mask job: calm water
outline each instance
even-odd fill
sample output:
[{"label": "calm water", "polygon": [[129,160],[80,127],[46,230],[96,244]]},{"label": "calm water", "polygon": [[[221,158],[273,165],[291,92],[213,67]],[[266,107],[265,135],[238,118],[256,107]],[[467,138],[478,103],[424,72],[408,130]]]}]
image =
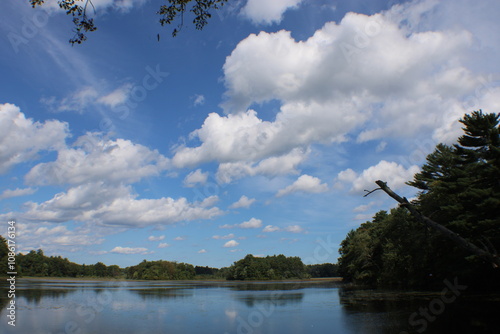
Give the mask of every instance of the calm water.
[{"label": "calm water", "polygon": [[285,283],[179,282],[146,282],[128,281],[124,282],[41,280],[18,279],[16,295],[16,328],[8,325],[8,289],[0,286],[0,333],[44,334],[79,333],[133,334],[140,333],[212,333],[223,334],[274,333],[279,334],[308,333],[420,333],[499,333],[500,295],[468,295],[459,291],[458,299],[450,290],[448,294],[395,292],[353,289],[335,282],[307,283],[289,282]]}]

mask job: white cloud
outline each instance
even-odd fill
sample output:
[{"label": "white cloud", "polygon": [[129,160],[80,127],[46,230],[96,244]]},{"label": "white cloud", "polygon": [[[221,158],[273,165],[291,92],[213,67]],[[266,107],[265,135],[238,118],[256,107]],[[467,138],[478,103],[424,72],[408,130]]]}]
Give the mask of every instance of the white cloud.
[{"label": "white cloud", "polygon": [[182,146],[178,148],[172,161],[176,167],[181,167],[190,166],[209,161],[216,160],[222,163],[229,163],[239,161],[245,161],[250,162],[274,155],[280,155],[287,152],[280,147],[273,143],[274,133],[279,130],[272,123],[260,120],[254,110],[225,116],[221,116],[215,113],[209,114],[201,128],[192,132],[191,137],[198,137],[202,143],[201,146],[192,148]]},{"label": "white cloud", "polygon": [[160,241],[165,239],[165,235],[160,235],[162,236],[149,236],[148,239],[150,241]]},{"label": "white cloud", "polygon": [[101,138],[99,134],[89,133],[80,137],[74,144],[75,148],[63,148],[59,150],[57,159],[53,162],[41,163],[33,167],[25,177],[27,184],[43,185],[62,184],[68,183],[73,184],[79,184],[98,181],[104,179],[111,183],[118,182],[124,182],[131,183],[136,182],[145,177],[156,176],[162,171],[168,168],[169,160],[156,150],[152,150],[139,144],[135,144],[129,140],[121,139],[114,140]]},{"label": "white cloud", "polygon": [[208,172],[202,173],[201,169],[197,169],[197,170],[190,173],[185,177],[184,182],[184,183],[186,187],[194,187],[198,184],[202,185],[205,184],[208,178]]},{"label": "white cloud", "polygon": [[[143,5],[147,0],[92,0],[93,8],[102,10],[109,9],[115,10],[119,12],[126,13],[134,7],[138,7]],[[58,2],[58,0],[46,0],[44,4],[41,8],[50,11],[56,11],[57,13],[61,12]]]},{"label": "white cloud", "polygon": [[111,186],[103,182],[97,182],[71,187],[67,192],[57,194],[51,199],[40,204],[32,202],[26,203],[27,211],[19,215],[24,219],[34,221],[64,222],[73,220],[85,222],[90,221],[98,224],[129,227],[139,227],[172,224],[178,222],[212,218],[222,214],[221,210],[216,207],[209,208],[198,202],[190,203],[184,198],[175,199],[171,198],[147,199],[136,199],[136,195],[132,195],[130,187],[121,185]]},{"label": "white cloud", "polygon": [[407,169],[395,162],[390,162],[383,160],[376,165],[369,167],[359,174],[350,169],[343,171],[338,174],[337,181],[351,184],[350,192],[362,194],[366,190],[370,190],[376,188],[375,181],[380,180],[387,182],[390,187],[395,190],[404,186],[406,181],[411,181],[415,173],[419,172],[419,167],[414,165]]},{"label": "white cloud", "polygon": [[127,83],[116,89],[112,92],[97,99],[97,102],[113,108],[117,106],[126,102],[128,98],[132,88],[132,84]]},{"label": "white cloud", "polygon": [[327,184],[321,182],[321,180],[315,177],[305,174],[299,177],[293,184],[286,187],[286,188],[282,189],[277,192],[276,197],[281,197],[293,193],[297,192],[312,193],[319,193],[324,192],[328,190]]},{"label": "white cloud", "polygon": [[360,205],[356,207],[353,210],[353,212],[363,212],[367,211],[370,207],[370,205]]},{"label": "white cloud", "polygon": [[212,238],[218,240],[223,240],[232,239],[236,236],[232,233],[224,236],[222,236],[216,235],[212,236]]},{"label": "white cloud", "polygon": [[18,107],[12,104],[0,104],[0,173],[4,173],[17,164],[36,159],[39,153],[43,151],[57,151],[65,146],[65,140],[68,136],[68,124],[55,120],[48,120],[42,123],[33,121],[34,120],[25,117]]},{"label": "white cloud", "polygon": [[128,255],[133,254],[147,254],[149,249],[141,247],[134,248],[117,246],[110,251],[111,253],[126,254]]},{"label": "white cloud", "polygon": [[59,255],[63,252],[70,252],[81,251],[90,246],[102,244],[106,235],[117,233],[121,231],[120,229],[112,230],[108,229],[104,229],[98,226],[90,227],[86,224],[74,226],[70,229],[67,224],[43,222],[40,222],[35,225],[29,223],[21,217],[17,216],[16,231],[16,237],[23,241],[17,246],[20,252],[28,252],[33,249],[43,249],[46,254],[50,254]]},{"label": "white cloud", "polygon": [[203,249],[202,249],[197,252],[200,254],[208,253],[207,252],[207,250]]},{"label": "white cloud", "polygon": [[241,208],[248,208],[257,200],[253,198],[251,199],[244,195],[242,196],[241,196],[239,200],[230,205],[229,208],[234,208],[232,209]]},{"label": "white cloud", "polygon": [[174,240],[177,241],[182,241],[186,240],[186,237],[182,236],[177,236],[179,237],[175,237]]},{"label": "white cloud", "polygon": [[294,233],[305,233],[305,230],[299,225],[289,225],[283,228],[280,228],[276,226],[271,225],[267,225],[262,231],[262,232],[269,233],[281,231],[284,231]]},{"label": "white cloud", "polygon": [[228,248],[235,247],[239,245],[239,243],[238,242],[234,240],[229,240],[231,241],[226,242],[223,247]]},{"label": "white cloud", "polygon": [[58,101],[53,97],[46,99],[42,99],[41,103],[45,103],[52,111],[58,112],[71,111],[75,111],[81,113],[90,105],[94,104],[99,95],[98,91],[94,87],[90,86],[85,86],[74,92],[68,96]]},{"label": "white cloud", "polygon": [[260,228],[262,225],[262,220],[254,218],[251,218],[250,220],[243,222],[239,224],[229,225],[231,224],[225,224],[218,227],[224,229],[235,228],[241,228],[245,229],[252,228]]},{"label": "white cloud", "polygon": [[[420,6],[416,3],[406,4],[413,10],[380,13],[370,16],[348,12],[339,23],[329,22],[308,39],[297,42],[288,31],[253,34],[240,42],[226,60],[223,68],[227,100],[223,105],[227,115],[209,114],[201,128],[192,133],[192,138],[198,139],[201,144],[195,147],[179,146],[172,161],[178,167],[192,166],[211,161],[220,163],[216,178],[222,182],[229,182],[240,177],[266,174],[269,169],[259,169],[259,164],[268,159],[287,156],[295,149],[305,150],[313,143],[332,143],[355,139],[359,142],[390,137],[402,138],[431,137],[435,140],[448,140],[460,130],[456,119],[468,111],[463,102],[472,97],[484,104],[495,88],[483,89],[482,77],[467,67],[475,36],[456,25],[446,29],[424,29],[416,23],[437,15],[434,7],[440,6],[439,1]],[[253,110],[246,110],[250,105],[272,100],[280,101],[281,107],[273,121],[265,121]],[[298,172],[295,164],[284,173]],[[377,150],[383,150],[385,144],[381,144]]]},{"label": "white cloud", "polygon": [[171,246],[167,243],[160,243],[158,246],[158,248],[165,248]]},{"label": "white cloud", "polygon": [[238,225],[238,227],[247,229],[250,228],[260,228],[262,225],[262,220],[254,218],[252,218],[248,221],[246,221]]},{"label": "white cloud", "polygon": [[303,233],[305,231],[301,226],[297,225],[290,225],[284,228],[285,231],[293,233]]},{"label": "white cloud", "polygon": [[13,190],[9,189],[4,190],[0,195],[0,200],[9,198],[22,196],[29,195],[34,193],[38,190],[37,189],[31,188],[17,188]]},{"label": "white cloud", "polygon": [[274,0],[270,1],[266,0],[248,0],[244,8],[242,8],[241,13],[255,24],[265,24],[280,23],[283,17],[284,12],[289,9],[294,9],[298,7],[302,0]]},{"label": "white cloud", "polygon": [[261,231],[264,232],[268,233],[273,232],[280,231],[280,228],[276,226],[270,225],[268,225]]},{"label": "white cloud", "polygon": [[264,159],[257,163],[249,162],[229,162],[220,164],[216,175],[217,179],[220,183],[228,183],[246,176],[263,175],[273,177],[279,175],[294,174],[298,174],[297,166],[305,160],[309,151],[295,148],[288,153],[280,156],[274,156]]}]

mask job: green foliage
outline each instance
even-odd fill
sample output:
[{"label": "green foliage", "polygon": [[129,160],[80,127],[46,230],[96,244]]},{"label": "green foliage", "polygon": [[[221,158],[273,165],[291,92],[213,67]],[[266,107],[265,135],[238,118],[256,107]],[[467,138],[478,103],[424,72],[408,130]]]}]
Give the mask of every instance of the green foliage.
[{"label": "green foliage", "polygon": [[236,262],[230,267],[229,267],[227,279],[230,280],[278,280],[295,278],[300,279],[308,277],[305,266],[299,257],[286,257],[283,255],[268,256],[264,258],[258,257],[248,254],[246,257]]},{"label": "green foliage", "polygon": [[[179,19],[180,22],[171,34],[175,37],[182,28],[184,24],[184,17],[187,12],[192,13],[194,17],[192,22],[196,29],[202,30],[208,22],[208,19],[211,18],[211,10],[218,10],[229,0],[166,0],[168,4],[160,6],[157,14],[161,16],[159,21],[162,26],[171,24]],[[89,17],[87,11],[90,5],[95,12],[94,6],[91,0],[59,0],[58,4],[60,8],[73,17],[74,30],[75,36],[68,41],[73,45],[80,44],[87,39],[86,33],[95,31],[97,28],[94,23],[94,19]],[[29,0],[33,8],[43,5],[46,0]]]},{"label": "green foliage", "polygon": [[210,10],[213,9],[218,10],[228,0],[167,0],[168,5],[162,5],[157,13],[161,17],[159,21],[162,26],[173,23],[178,17],[181,21],[171,34],[175,37],[182,28],[184,23],[184,16],[187,11],[189,2],[192,5],[189,11],[194,14],[193,23],[197,30],[202,30],[207,23],[209,18],[211,18]]},{"label": "green foliage", "polygon": [[[480,111],[476,111],[461,120],[465,134],[458,139],[458,144],[451,146],[438,144],[434,152],[428,155],[426,162],[421,169],[408,184],[420,190],[417,199],[413,203],[421,213],[472,242],[485,248],[494,254],[500,247],[500,157],[499,114],[484,114]],[[386,285],[406,287],[421,287],[441,284],[442,280],[451,276],[460,276],[461,280],[470,284],[499,287],[498,281],[500,277],[498,271],[493,271],[491,265],[469,254],[444,237],[416,222],[404,208],[397,208],[388,213],[379,211],[372,221],[362,224],[358,229],[351,231],[341,243],[339,265],[339,273],[346,280],[371,285]]]},{"label": "green foliage", "polygon": [[306,268],[308,275],[313,278],[334,277],[338,277],[338,268],[337,264],[327,263],[323,263],[325,264],[321,264],[307,265]]},{"label": "green foliage", "polygon": [[[94,265],[82,265],[71,262],[66,258],[59,256],[45,256],[43,250],[39,249],[38,251],[33,250],[26,254],[16,254],[16,267],[18,274],[22,276],[43,277],[106,277],[119,278],[123,277],[123,270],[115,265],[107,267],[104,263],[99,262]],[[0,235],[0,264],[4,260],[2,257],[4,247],[2,245],[4,240]],[[7,258],[5,256],[5,266],[7,262]]]},{"label": "green foliage", "polygon": [[154,280],[190,280],[195,278],[195,268],[190,264],[173,262],[161,260],[157,261],[148,261],[144,260],[140,264],[126,268],[126,278],[131,279]]},{"label": "green foliage", "polygon": [[2,274],[8,271],[8,255],[9,251],[8,247],[7,240],[0,235],[0,269]]}]

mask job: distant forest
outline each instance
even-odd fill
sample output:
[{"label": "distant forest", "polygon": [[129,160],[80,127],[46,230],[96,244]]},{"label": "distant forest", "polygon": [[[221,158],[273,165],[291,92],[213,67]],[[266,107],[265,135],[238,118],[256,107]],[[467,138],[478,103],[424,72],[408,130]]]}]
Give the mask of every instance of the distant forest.
[{"label": "distant forest", "polygon": [[[330,263],[310,265],[304,265],[299,257],[287,257],[283,255],[260,257],[248,255],[243,259],[236,262],[231,266],[220,269],[162,260],[156,261],[143,261],[137,265],[124,268],[114,265],[107,266],[101,262],[94,264],[77,264],[59,256],[46,256],[41,248],[37,251],[33,250],[26,254],[16,254],[16,268],[19,276],[36,277],[62,277],[85,278],[104,278],[150,280],[184,280],[207,279],[250,280],[268,280],[301,279],[337,276],[337,265]],[[8,250],[6,239],[0,236],[0,268],[7,268]],[[8,271],[1,270],[0,275]]]},{"label": "distant forest", "polygon": [[[349,232],[341,244],[339,263],[339,273],[345,280],[372,286],[386,286],[406,288],[442,288],[444,279],[457,281],[472,288],[500,289],[500,268],[494,268],[491,262],[472,254],[441,234],[419,222],[404,207],[400,206],[388,212],[379,211],[372,220]],[[499,114],[485,114],[481,111],[476,111],[461,118],[464,133],[455,145],[438,144],[433,152],[427,156],[426,162],[408,185],[415,187],[419,190],[417,198],[411,204],[423,215],[454,232],[471,243],[493,255],[496,260],[500,249],[500,137]]]}]

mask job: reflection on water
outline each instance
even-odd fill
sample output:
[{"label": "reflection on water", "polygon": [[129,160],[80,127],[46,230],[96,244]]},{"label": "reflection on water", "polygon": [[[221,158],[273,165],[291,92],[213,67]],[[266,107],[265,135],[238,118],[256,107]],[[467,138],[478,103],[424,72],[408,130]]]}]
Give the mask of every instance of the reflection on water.
[{"label": "reflection on water", "polygon": [[[0,333],[58,333],[118,333],[123,334],[148,333],[198,333],[239,334],[340,333],[344,334],[359,333],[413,333],[421,329],[425,320],[425,333],[495,333],[500,333],[499,326],[495,323],[500,304],[500,297],[463,295],[453,303],[446,304],[444,309],[432,320],[427,320],[417,313],[423,308],[440,304],[432,301],[440,296],[434,293],[426,293],[365,290],[330,281],[314,282],[240,282],[90,281],[64,280],[37,280],[19,279],[16,288],[16,328],[7,324],[8,289],[6,284],[0,285]],[[418,326],[412,326],[408,318],[415,312]]]},{"label": "reflection on water", "polygon": [[426,333],[430,334],[445,333],[500,333],[500,326],[497,319],[500,308],[500,295],[496,294],[483,295],[479,294],[462,295],[455,299],[448,295],[443,299],[441,292],[388,291],[381,290],[361,289],[354,287],[344,286],[337,289],[345,315],[346,325],[350,328],[350,332],[361,333]]},{"label": "reflection on water", "polygon": [[138,295],[145,301],[150,301],[153,299],[162,299],[183,298],[192,297],[193,295],[192,291],[188,289],[168,288],[153,288],[149,289],[145,288],[139,289],[131,289],[130,291]]},{"label": "reflection on water", "polygon": [[271,303],[277,306],[286,306],[292,304],[297,304],[301,303],[305,293],[284,293],[280,291],[276,291],[275,293],[271,293],[259,294],[255,293],[238,295],[236,298],[237,300],[245,303],[249,307],[253,307],[258,304],[267,304]]}]

